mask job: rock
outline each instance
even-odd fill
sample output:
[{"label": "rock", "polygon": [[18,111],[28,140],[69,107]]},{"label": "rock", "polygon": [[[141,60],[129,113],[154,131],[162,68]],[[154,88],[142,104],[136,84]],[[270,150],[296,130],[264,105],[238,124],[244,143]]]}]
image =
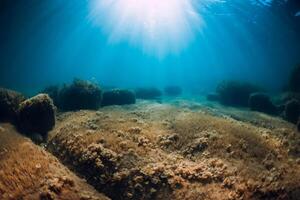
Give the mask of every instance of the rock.
[{"label": "rock", "polygon": [[295,66],[292,70],[290,74],[289,82],[288,86],[288,90],[293,92],[300,93],[300,64],[299,64]]},{"label": "rock", "polygon": [[297,124],[297,128],[300,133],[300,119],[299,119]]},{"label": "rock", "polygon": [[138,88],[137,90],[136,88],[135,95],[136,93],[136,98],[141,99],[156,99],[162,96],[162,92],[159,89],[155,88]]},{"label": "rock", "polygon": [[55,106],[59,107],[59,94],[60,90],[59,86],[48,86],[50,87],[46,87],[41,93],[46,94],[48,94],[51,99],[52,99]]},{"label": "rock", "polygon": [[249,106],[251,110],[265,113],[270,114],[272,115],[277,113],[277,109],[275,105],[271,102],[270,98],[266,94],[260,93],[254,93],[250,95],[249,100]]},{"label": "rock", "polygon": [[17,117],[17,113],[19,106],[20,103],[25,100],[25,97],[21,94],[17,92],[10,90],[2,88],[0,88],[0,121],[13,122],[13,123],[16,121]]},{"label": "rock", "polygon": [[59,104],[61,109],[67,111],[84,109],[88,109],[95,110],[99,108],[101,106],[102,92],[99,86],[90,82],[81,80],[75,79],[71,85],[65,86],[62,89],[59,94]]},{"label": "rock", "polygon": [[178,86],[169,86],[165,87],[164,91],[167,96],[180,96],[182,93],[182,89]]},{"label": "rock", "polygon": [[262,89],[256,86],[249,83],[236,81],[222,81],[218,86],[216,91],[220,98],[219,99],[220,103],[221,103],[228,106],[247,107],[248,105],[248,101],[251,93],[260,92]]},{"label": "rock", "polygon": [[293,100],[288,101],[285,107],[285,109],[284,116],[286,120],[292,123],[296,124],[298,121],[298,119],[300,115],[300,102],[297,100],[293,99]]},{"label": "rock", "polygon": [[47,136],[48,131],[49,131],[54,127],[55,123],[55,107],[54,107],[52,99],[46,94],[40,94],[27,100],[21,103],[20,106],[18,114],[18,126],[21,131],[29,135],[33,135],[37,133],[43,136],[43,137]]},{"label": "rock", "polygon": [[207,95],[206,98],[208,101],[219,101],[220,98],[218,94],[214,93],[211,93]]},{"label": "rock", "polygon": [[113,89],[114,90],[106,91],[104,92],[102,98],[102,106],[116,105],[120,105],[133,104],[136,102],[135,96],[134,92],[133,92],[129,90]]}]

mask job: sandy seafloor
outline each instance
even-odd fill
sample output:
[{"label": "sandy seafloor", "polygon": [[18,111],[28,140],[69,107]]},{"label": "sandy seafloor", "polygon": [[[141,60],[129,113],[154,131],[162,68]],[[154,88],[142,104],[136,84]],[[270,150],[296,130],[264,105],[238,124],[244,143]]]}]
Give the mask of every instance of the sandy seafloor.
[{"label": "sandy seafloor", "polygon": [[138,101],[135,105],[103,107],[97,111],[58,112],[56,126],[49,134],[47,143],[38,146],[29,139],[21,135],[10,124],[0,124],[0,199],[78,199],[82,200],[97,199],[187,199],[195,200],[242,199],[300,199],[300,135],[295,126],[279,118],[269,116],[264,114],[236,108],[224,107],[218,104],[204,101],[182,99],[178,98],[168,101]]}]

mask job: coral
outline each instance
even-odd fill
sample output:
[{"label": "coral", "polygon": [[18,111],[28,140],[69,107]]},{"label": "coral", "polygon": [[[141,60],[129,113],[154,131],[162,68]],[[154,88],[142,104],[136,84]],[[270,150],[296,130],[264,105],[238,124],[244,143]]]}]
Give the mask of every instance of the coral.
[{"label": "coral", "polygon": [[0,121],[7,121],[15,123],[14,122],[16,121],[17,113],[19,106],[20,103],[25,100],[25,97],[21,94],[17,92],[10,90],[2,88],[0,88]]},{"label": "coral", "polygon": [[236,81],[223,81],[217,86],[217,90],[216,91],[218,94],[220,98],[219,100],[221,104],[232,106],[244,106],[244,107],[248,106],[248,102],[250,94],[253,93],[261,91],[262,90],[258,87],[249,83],[242,82]]},{"label": "coral", "polygon": [[136,101],[134,92],[133,92],[129,90],[113,89],[114,90],[106,91],[104,92],[102,98],[102,106],[117,105],[134,104],[135,102]]},{"label": "coral", "polygon": [[277,109],[275,105],[271,102],[270,98],[266,94],[260,93],[254,93],[250,95],[249,100],[249,106],[251,110],[256,111],[257,111],[269,114],[275,114],[277,113]]},{"label": "coral", "polygon": [[71,85],[65,86],[62,88],[59,94],[59,104],[61,108],[62,109],[67,111],[71,110],[90,109],[97,109],[100,107],[101,103],[102,96],[102,92],[99,86],[90,82],[77,79],[75,79]]},{"label": "coral", "polygon": [[299,64],[295,66],[292,70],[290,74],[288,89],[290,91],[300,93],[300,64]]},{"label": "coral", "polygon": [[28,134],[33,134],[38,133],[42,135],[42,136],[46,136],[48,131],[49,131],[54,127],[55,123],[55,110],[52,99],[46,94],[40,94],[27,100],[21,103],[20,106],[18,113],[18,125],[20,129],[24,132]]},{"label": "coral", "polygon": [[162,93],[159,89],[155,88],[139,88],[135,90],[136,96],[136,98],[141,99],[155,99],[159,98],[162,94]]},{"label": "coral", "polygon": [[296,124],[298,121],[298,119],[300,115],[300,102],[294,99],[287,102],[287,103],[285,107],[285,109],[284,116],[286,120],[292,123]]},{"label": "coral", "polygon": [[178,86],[169,86],[165,87],[164,91],[167,96],[180,96],[182,93],[182,89]]}]

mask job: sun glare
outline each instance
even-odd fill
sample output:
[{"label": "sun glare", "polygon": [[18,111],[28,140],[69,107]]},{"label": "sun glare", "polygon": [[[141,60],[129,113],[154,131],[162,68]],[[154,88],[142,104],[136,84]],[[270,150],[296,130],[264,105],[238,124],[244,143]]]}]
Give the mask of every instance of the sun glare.
[{"label": "sun glare", "polygon": [[142,49],[146,53],[154,54],[160,57],[170,53],[177,53],[188,46],[190,42],[194,39],[196,33],[199,32],[204,25],[204,21],[199,12],[199,8],[214,0],[202,0],[203,5],[196,4],[191,0],[93,0],[91,3],[91,18],[108,36],[109,43],[113,44],[123,42],[127,42]]}]

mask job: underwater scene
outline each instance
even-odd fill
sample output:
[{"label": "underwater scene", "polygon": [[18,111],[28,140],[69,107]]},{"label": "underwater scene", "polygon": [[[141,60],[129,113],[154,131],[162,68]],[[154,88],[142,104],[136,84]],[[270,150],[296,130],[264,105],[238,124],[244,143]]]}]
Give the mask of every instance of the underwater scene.
[{"label": "underwater scene", "polygon": [[253,200],[300,200],[300,0],[0,0],[0,200]]}]

